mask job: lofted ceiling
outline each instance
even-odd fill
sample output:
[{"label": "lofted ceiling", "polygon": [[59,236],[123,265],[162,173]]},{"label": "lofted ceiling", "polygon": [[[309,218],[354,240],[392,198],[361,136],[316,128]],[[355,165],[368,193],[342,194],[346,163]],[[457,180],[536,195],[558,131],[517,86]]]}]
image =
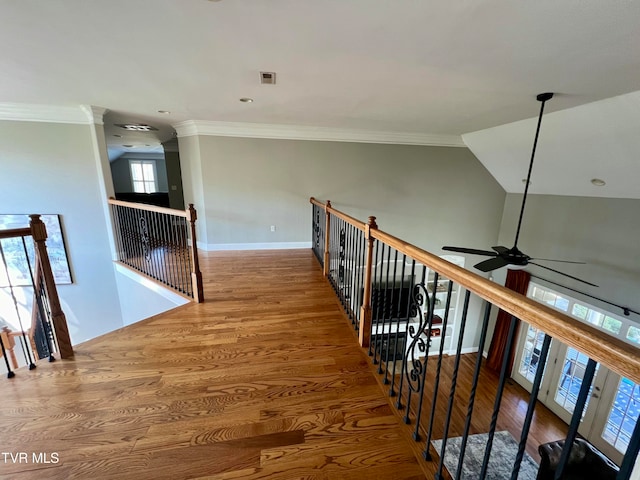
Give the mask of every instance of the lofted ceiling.
[{"label": "lofted ceiling", "polygon": [[[130,147],[158,149],[158,143],[171,137],[173,125],[188,121],[317,127],[343,131],[431,136],[463,140],[507,191],[521,191],[539,108],[534,95],[548,90],[558,94],[547,106],[531,192],[640,198],[640,191],[628,179],[640,177],[639,146],[630,127],[640,127],[637,93],[640,89],[640,2],[625,0],[544,0],[533,2],[506,0],[457,1],[287,0],[59,0],[0,0],[0,104],[93,105],[109,109],[104,128],[113,154]],[[159,127],[157,133],[123,135],[113,123],[146,123]],[[277,85],[260,85],[259,71],[277,71]],[[594,192],[590,176],[606,179],[607,185]],[[240,103],[241,96],[255,99],[253,103]],[[608,136],[600,145],[603,129]]]}]

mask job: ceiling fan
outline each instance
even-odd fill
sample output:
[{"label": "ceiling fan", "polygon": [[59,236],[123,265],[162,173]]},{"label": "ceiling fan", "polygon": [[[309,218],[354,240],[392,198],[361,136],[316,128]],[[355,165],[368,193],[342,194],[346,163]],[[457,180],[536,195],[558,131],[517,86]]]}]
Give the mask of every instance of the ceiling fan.
[{"label": "ceiling fan", "polygon": [[465,253],[493,257],[476,264],[474,267],[483,272],[488,272],[509,265],[523,267],[527,265],[533,265],[559,274],[577,281],[596,287],[597,285],[532,261],[537,260],[559,262],[563,263],[584,264],[584,262],[580,262],[537,258],[533,258],[520,251],[517,246],[528,192],[535,154],[545,103],[553,97],[553,93],[542,93],[537,95],[537,99],[541,104],[540,112],[532,151],[518,223],[514,244],[513,248],[508,248],[504,246],[496,246],[492,247],[493,251],[461,247],[444,246],[443,250],[461,253]]}]

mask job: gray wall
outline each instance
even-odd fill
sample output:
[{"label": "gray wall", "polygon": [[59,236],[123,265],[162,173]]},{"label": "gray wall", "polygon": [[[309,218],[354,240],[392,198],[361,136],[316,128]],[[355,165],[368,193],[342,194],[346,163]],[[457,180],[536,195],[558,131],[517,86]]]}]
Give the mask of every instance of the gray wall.
[{"label": "gray wall", "polygon": [[177,143],[176,146],[176,151],[165,151],[165,158],[169,198],[170,207],[176,209],[185,209],[185,204],[184,202],[179,151],[177,151]]},{"label": "gray wall", "polygon": [[[189,150],[195,150],[193,143],[197,137],[198,146],[192,157],[200,156],[201,166],[181,153],[183,167],[186,162],[185,202],[193,201],[207,212],[207,244],[285,242],[310,242],[310,206],[307,198],[331,199],[335,207],[362,219],[375,214],[381,228],[422,247],[437,252],[443,244],[468,243],[471,239],[481,245],[496,242],[505,194],[501,187],[466,148],[454,148],[306,141],[275,140],[203,136],[181,138],[181,151],[185,140],[191,144]],[[202,193],[194,196],[194,184],[201,183]],[[276,225],[276,232],[270,232],[270,225]]]},{"label": "gray wall", "polygon": [[104,199],[100,194],[97,166],[92,145],[91,126],[26,122],[0,121],[0,213],[37,213],[60,214],[74,283],[58,287],[73,342],[77,343],[122,326],[120,308],[103,208]]},{"label": "gray wall", "polygon": [[163,154],[145,154],[125,153],[117,159],[111,162],[111,169],[115,192],[120,193],[124,193],[133,192],[133,187],[131,177],[129,162],[131,160],[148,160],[155,161],[157,178],[158,192],[169,192],[168,184],[167,169],[165,160]]},{"label": "gray wall", "polygon": [[[467,148],[456,148],[240,138],[206,136],[179,138],[186,204],[193,201],[199,212],[199,240],[211,248],[240,244],[248,248],[276,242],[310,242],[311,207],[308,201],[311,195],[323,200],[330,199],[336,208],[364,220],[370,215],[376,215],[381,229],[437,254],[444,254],[441,248],[444,244],[486,247],[496,243],[506,193]],[[477,346],[477,333],[468,332],[464,347]],[[480,301],[470,306],[471,319],[479,317]],[[270,225],[276,225],[276,232],[270,232]]]},{"label": "gray wall", "polygon": [[[599,289],[591,287],[534,266],[528,268],[531,273],[547,279],[640,311],[638,296],[640,289],[640,200],[542,195],[533,195],[528,197],[518,248],[533,257],[585,261],[587,265],[577,265],[549,262],[538,262],[545,265],[599,285]],[[515,234],[522,196],[510,193],[506,199],[499,239],[501,244],[511,247]],[[585,299],[590,303],[606,308],[612,308],[591,299]],[[634,320],[640,321],[639,316],[633,316]],[[621,310],[611,310],[620,315]]]}]

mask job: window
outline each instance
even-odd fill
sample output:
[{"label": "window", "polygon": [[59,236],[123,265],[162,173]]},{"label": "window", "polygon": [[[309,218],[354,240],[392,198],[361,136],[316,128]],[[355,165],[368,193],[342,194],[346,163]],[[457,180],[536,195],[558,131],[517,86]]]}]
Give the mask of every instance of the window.
[{"label": "window", "polygon": [[598,308],[555,291],[548,287],[544,287],[531,282],[527,296],[548,305],[586,323],[592,324],[599,329],[604,331],[629,343],[640,344],[640,328],[632,320]]},{"label": "window", "polygon": [[156,176],[156,167],[154,161],[144,160],[130,160],[130,167],[133,191],[137,193],[152,193],[157,191]]}]

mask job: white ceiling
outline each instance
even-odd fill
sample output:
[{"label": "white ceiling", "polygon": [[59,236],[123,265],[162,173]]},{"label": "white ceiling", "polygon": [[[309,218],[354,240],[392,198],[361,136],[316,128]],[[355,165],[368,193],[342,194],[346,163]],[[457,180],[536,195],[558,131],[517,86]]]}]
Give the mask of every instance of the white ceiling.
[{"label": "white ceiling", "polygon": [[[528,122],[492,130],[487,129],[537,116],[536,94],[547,90],[559,93],[546,107],[550,113],[640,90],[640,2],[627,0],[545,0],[533,2],[506,0],[463,1],[419,0],[225,0],[218,2],[203,0],[0,0],[0,102],[59,105],[93,105],[108,108],[107,137],[112,148],[127,142],[126,138],[112,136],[114,119],[164,127],[156,137],[166,139],[172,130],[166,126],[190,120],[200,121],[281,125],[455,137],[466,133],[464,140],[508,191],[520,191],[534,131]],[[576,161],[589,175],[604,177],[608,184],[598,195],[640,198],[639,189],[626,184],[610,194],[610,171],[635,167],[639,143],[624,144],[633,136],[630,127],[639,125],[637,96],[630,96],[632,108],[624,101],[608,103],[602,124],[586,106],[571,121],[550,115],[544,120],[532,189],[545,193],[576,194],[566,186],[585,181],[574,176]],[[278,73],[276,86],[259,85],[261,69]],[[593,147],[604,123],[611,137],[602,148]],[[542,154],[553,156],[553,169],[545,168]],[[150,135],[136,141],[142,146],[158,141]],[[239,97],[254,97],[253,104],[239,103]],[[610,167],[604,174],[596,168],[604,162]]]}]

